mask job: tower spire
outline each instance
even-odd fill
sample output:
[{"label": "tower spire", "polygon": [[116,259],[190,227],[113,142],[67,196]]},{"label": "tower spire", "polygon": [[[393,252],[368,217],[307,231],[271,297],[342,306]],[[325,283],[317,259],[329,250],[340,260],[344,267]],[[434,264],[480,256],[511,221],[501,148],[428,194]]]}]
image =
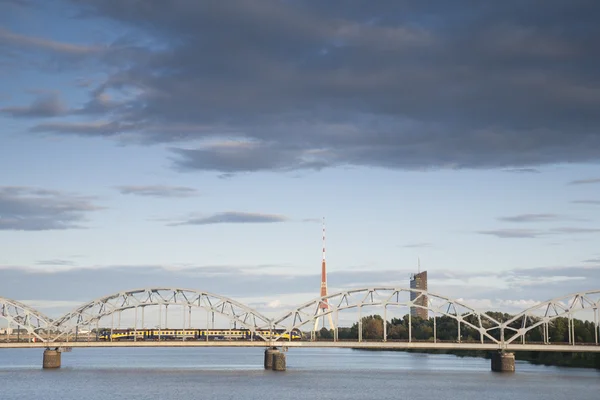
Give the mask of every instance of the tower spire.
[{"label": "tower spire", "polygon": [[[327,271],[326,264],[325,227],[325,219],[323,216],[322,225],[322,259],[321,278],[320,297],[324,297],[328,295],[327,286]],[[328,301],[325,299],[318,304],[317,314],[320,315],[327,313],[329,309]],[[331,313],[330,311],[327,315],[329,323],[331,329],[335,329]],[[314,330],[315,332],[318,328],[320,316],[316,316]],[[323,315],[323,326],[325,326],[325,315]]]}]

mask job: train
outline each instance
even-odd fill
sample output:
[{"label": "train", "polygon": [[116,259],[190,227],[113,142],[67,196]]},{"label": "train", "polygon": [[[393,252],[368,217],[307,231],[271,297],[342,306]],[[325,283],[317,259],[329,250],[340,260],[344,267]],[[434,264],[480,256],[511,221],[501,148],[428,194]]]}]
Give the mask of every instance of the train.
[{"label": "train", "polygon": [[[102,341],[151,340],[211,340],[252,340],[252,332],[247,329],[173,329],[165,328],[163,329],[103,329],[99,331],[98,339]],[[282,329],[277,329],[272,331],[266,330],[256,330],[254,336],[254,340],[266,340],[278,338],[282,340],[293,340],[301,340],[303,336],[301,331],[297,329],[292,330],[291,334]]]}]

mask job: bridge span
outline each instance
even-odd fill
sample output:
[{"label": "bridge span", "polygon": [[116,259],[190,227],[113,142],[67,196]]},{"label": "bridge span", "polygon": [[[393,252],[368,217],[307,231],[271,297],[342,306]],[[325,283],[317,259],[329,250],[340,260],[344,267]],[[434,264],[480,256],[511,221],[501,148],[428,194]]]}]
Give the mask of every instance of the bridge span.
[{"label": "bridge span", "polygon": [[5,348],[35,348],[44,349],[49,347],[61,349],[84,348],[123,348],[138,347],[142,348],[169,347],[179,348],[188,347],[243,347],[266,348],[270,347],[293,348],[342,348],[380,350],[459,350],[506,351],[510,352],[525,351],[560,352],[589,352],[600,353],[600,346],[580,344],[571,345],[565,344],[511,344],[502,349],[497,344],[487,343],[472,343],[390,342],[372,341],[368,342],[346,341],[335,342],[331,341],[274,341],[270,342],[258,341],[156,341],[149,342],[139,341],[137,342],[61,342],[45,343],[41,342],[33,343],[14,342],[0,343],[0,349]]},{"label": "bridge span", "polygon": [[[492,370],[514,371],[514,351],[600,352],[599,339],[598,309],[600,305],[600,290],[581,292],[542,302],[513,316],[506,317],[502,314],[481,312],[461,301],[423,290],[391,287],[373,287],[348,290],[317,298],[298,306],[276,318],[271,318],[250,307],[225,296],[192,289],[156,287],[124,291],[93,300],[56,319],[52,319],[18,301],[0,297],[0,328],[3,319],[7,324],[5,342],[0,335],[0,348],[46,348],[43,365],[48,368],[59,367],[62,349],[95,347],[265,347],[265,365],[285,367],[285,356],[275,348],[323,347],[377,349],[400,349],[482,350],[493,351]],[[158,331],[159,338],[167,331],[176,329],[204,331],[215,328],[215,315],[227,321],[230,327],[216,330],[243,329],[245,339],[251,337],[255,341],[205,341],[201,340],[159,341],[113,341],[113,332],[125,330],[137,338],[139,331]],[[428,322],[432,326],[430,341],[417,341],[413,331],[414,323],[411,310],[416,308],[427,309],[430,316]],[[406,316],[404,322],[408,337],[408,341],[389,341],[388,325],[394,313]],[[363,322],[364,314],[378,314],[381,341],[365,340]],[[316,321],[325,317],[334,319],[333,342],[317,341]],[[593,322],[593,335],[582,340],[575,327],[575,315]],[[357,337],[354,341],[340,341],[339,332],[341,323],[355,323]],[[439,321],[455,329],[455,342],[438,340]],[[563,338],[550,337],[549,328],[555,323],[562,323],[564,328]],[[296,332],[310,330],[310,341],[287,341]],[[90,341],[90,335],[98,338],[101,331],[110,341]],[[17,327],[17,342],[11,342],[11,329]],[[204,328],[199,328],[199,314],[205,316]],[[83,335],[87,335],[88,341],[80,341]]]}]

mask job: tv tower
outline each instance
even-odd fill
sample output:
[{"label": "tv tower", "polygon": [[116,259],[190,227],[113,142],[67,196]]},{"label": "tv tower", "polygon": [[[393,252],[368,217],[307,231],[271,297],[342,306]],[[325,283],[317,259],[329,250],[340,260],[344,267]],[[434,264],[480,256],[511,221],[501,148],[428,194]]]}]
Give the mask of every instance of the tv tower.
[{"label": "tv tower", "polygon": [[[325,220],[323,217],[323,223],[322,227],[323,233],[322,262],[321,281],[320,296],[322,297],[327,296],[327,273],[326,268],[325,245]],[[314,332],[318,329],[319,321],[321,319],[323,320],[323,327],[325,327],[325,315],[323,315],[329,308],[327,300],[323,300],[319,305],[317,311],[317,317],[315,320]],[[327,314],[329,322],[330,329],[335,329],[332,318],[331,313]],[[322,318],[318,316],[322,315]]]}]

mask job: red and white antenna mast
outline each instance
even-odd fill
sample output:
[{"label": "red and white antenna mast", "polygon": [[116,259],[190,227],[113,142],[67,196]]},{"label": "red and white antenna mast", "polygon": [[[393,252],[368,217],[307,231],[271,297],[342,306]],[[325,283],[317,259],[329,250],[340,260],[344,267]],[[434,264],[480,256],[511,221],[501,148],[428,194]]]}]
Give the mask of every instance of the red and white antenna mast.
[{"label": "red and white antenna mast", "polygon": [[[320,296],[323,297],[327,296],[327,280],[326,259],[325,236],[325,218],[323,218],[322,229],[322,260],[321,279]],[[328,303],[326,299],[325,299],[319,303],[317,317],[315,320],[315,325],[314,330],[316,331],[318,327],[319,323],[319,315],[324,314],[328,311],[329,307]],[[331,313],[327,314],[329,322],[330,328],[335,330]],[[325,315],[323,315],[323,327],[325,327]]]},{"label": "red and white antenna mast", "polygon": [[[321,286],[320,297],[327,296],[327,282],[326,259],[325,236],[325,220],[323,217],[322,228],[323,235],[322,240],[322,261]],[[328,309],[327,301],[325,301],[320,304],[320,308],[324,309]]]}]

